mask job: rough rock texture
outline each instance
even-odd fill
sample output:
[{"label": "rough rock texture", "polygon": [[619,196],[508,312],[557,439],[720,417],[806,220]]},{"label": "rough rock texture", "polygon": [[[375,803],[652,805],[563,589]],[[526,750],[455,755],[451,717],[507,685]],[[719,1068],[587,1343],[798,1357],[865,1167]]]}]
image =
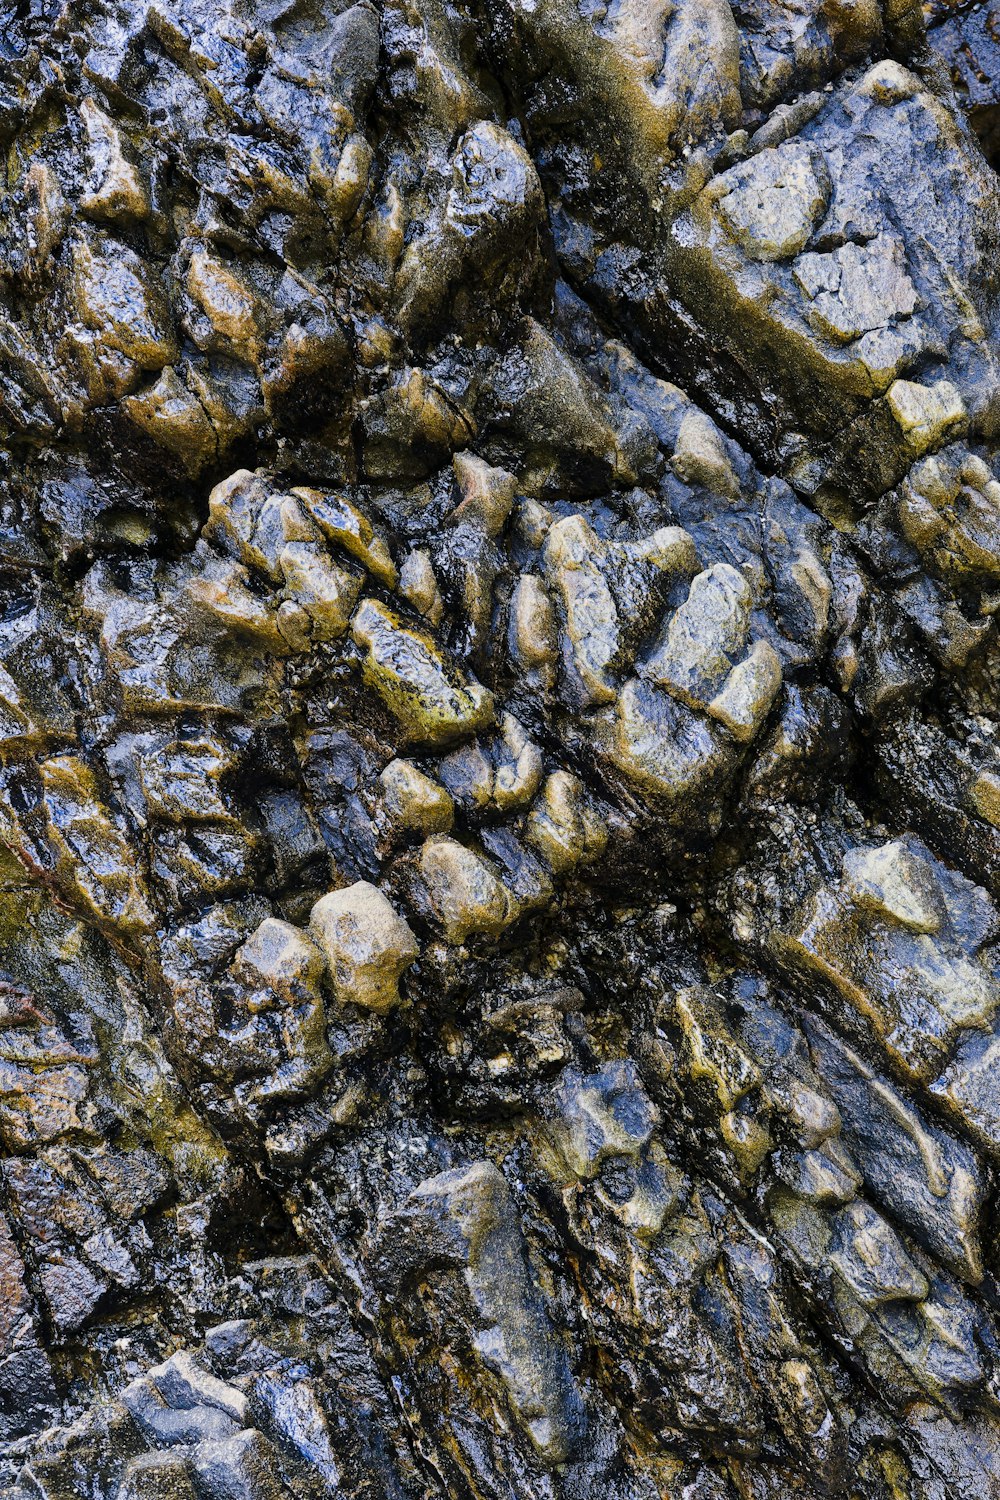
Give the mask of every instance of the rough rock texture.
[{"label": "rough rock texture", "polygon": [[1000,1495],[1000,645],[1000,11],[943,0],[0,0],[0,1497],[21,1500],[989,1500]]}]

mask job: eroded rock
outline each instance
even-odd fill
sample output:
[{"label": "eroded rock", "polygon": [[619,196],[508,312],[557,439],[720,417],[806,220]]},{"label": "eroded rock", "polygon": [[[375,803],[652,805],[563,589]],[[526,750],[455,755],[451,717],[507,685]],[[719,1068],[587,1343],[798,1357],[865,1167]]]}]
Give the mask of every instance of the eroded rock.
[{"label": "eroded rock", "polygon": [[97,0],[0,8],[0,1493],[8,1500],[277,1500],[278,1496],[788,1500],[988,1500],[1000,1470],[992,1164],[1000,1149],[998,613],[996,42],[990,6],[801,0],[263,3]]}]

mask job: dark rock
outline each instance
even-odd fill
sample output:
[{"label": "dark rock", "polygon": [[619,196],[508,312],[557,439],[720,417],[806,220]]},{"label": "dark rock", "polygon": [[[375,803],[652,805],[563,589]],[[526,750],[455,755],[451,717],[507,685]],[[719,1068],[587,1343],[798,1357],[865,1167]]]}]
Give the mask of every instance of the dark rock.
[{"label": "dark rock", "polygon": [[357,0],[0,0],[0,1409],[0,1495],[6,1500],[320,1500],[591,1500],[987,1500],[1000,1475],[1000,1367],[993,1164],[1000,1156],[1000,655],[998,13],[965,0]]}]

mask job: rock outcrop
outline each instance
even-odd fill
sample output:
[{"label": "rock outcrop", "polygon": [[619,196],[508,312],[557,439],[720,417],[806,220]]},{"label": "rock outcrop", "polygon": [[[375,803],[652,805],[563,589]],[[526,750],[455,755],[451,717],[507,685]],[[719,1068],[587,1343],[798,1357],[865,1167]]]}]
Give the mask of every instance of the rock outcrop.
[{"label": "rock outcrop", "polygon": [[987,1500],[1000,1494],[1000,1261],[995,1230],[1000,1126],[1000,30],[996,6],[947,0],[115,0],[0,2],[0,1369],[0,1496],[5,1500],[656,1500]]}]

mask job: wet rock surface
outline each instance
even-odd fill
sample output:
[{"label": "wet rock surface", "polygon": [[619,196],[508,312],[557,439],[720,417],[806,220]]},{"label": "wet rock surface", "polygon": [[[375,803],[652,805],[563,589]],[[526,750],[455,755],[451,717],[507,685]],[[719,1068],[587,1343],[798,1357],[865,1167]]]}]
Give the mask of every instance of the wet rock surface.
[{"label": "wet rock surface", "polygon": [[736,0],[223,0],[0,0],[0,1243],[0,1494],[10,1500],[522,1500],[987,1500],[1000,1494],[1000,1304],[995,1181],[1000,1152],[1000,260],[1000,22],[993,4]]}]

